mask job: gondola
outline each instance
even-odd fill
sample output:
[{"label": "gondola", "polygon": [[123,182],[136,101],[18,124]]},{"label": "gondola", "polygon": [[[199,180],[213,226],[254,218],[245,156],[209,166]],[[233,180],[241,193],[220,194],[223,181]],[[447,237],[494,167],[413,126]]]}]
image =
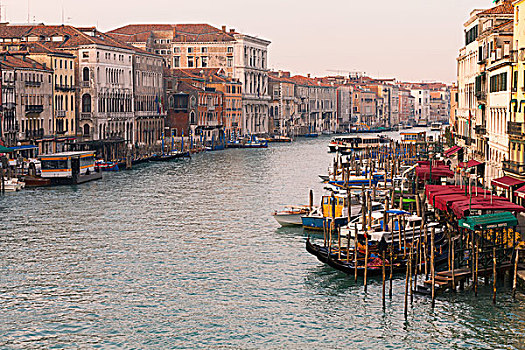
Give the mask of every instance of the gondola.
[{"label": "gondola", "polygon": [[[306,250],[320,261],[327,264],[333,268],[352,276],[355,272],[355,267],[353,257],[350,257],[349,262],[346,262],[346,257],[342,257],[338,260],[338,254],[334,253],[328,254],[326,248],[312,243],[309,236],[306,242]],[[408,259],[404,258],[400,258],[401,254],[399,253],[394,256],[394,262],[392,266],[392,270],[394,274],[407,272],[406,270]],[[382,274],[382,265],[380,262],[381,258],[370,258],[367,273],[370,276],[377,276]],[[444,238],[440,246],[441,254],[435,256],[435,264],[437,266],[446,262],[448,258],[448,243]],[[365,271],[365,266],[357,266],[357,273],[359,276],[363,276]],[[385,266],[386,271],[390,272],[390,263],[386,263]],[[378,261],[378,264],[374,265],[370,265],[370,263],[374,263],[374,259]],[[363,260],[364,256],[359,259],[359,260]],[[421,266],[425,266],[423,262]]]}]

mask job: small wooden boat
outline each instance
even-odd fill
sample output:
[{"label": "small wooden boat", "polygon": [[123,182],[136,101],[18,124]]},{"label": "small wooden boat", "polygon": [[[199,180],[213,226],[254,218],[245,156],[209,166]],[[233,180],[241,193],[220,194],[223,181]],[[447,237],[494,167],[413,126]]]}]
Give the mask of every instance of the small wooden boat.
[{"label": "small wooden boat", "polygon": [[51,185],[51,181],[50,179],[46,179],[38,176],[29,176],[29,175],[24,177],[24,182],[27,188],[28,187],[43,187]]},{"label": "small wooden boat", "polygon": [[265,139],[269,142],[274,143],[287,143],[292,142],[292,138],[284,136],[279,135],[276,135],[276,136]]},{"label": "small wooden boat", "polygon": [[169,153],[158,156],[158,157],[154,160],[164,162],[170,161],[176,159],[187,158],[191,158],[190,152],[186,152],[174,151]]},{"label": "small wooden boat", "polygon": [[107,162],[103,160],[97,160],[95,163],[95,169],[98,171],[119,171],[119,166],[117,162],[107,161]]},{"label": "small wooden boat", "polygon": [[302,221],[301,217],[307,215],[311,212],[311,208],[308,206],[287,206],[284,211],[276,212],[272,214],[274,218],[280,225],[284,227],[295,226],[302,226]]},{"label": "small wooden boat", "polygon": [[21,181],[18,180],[18,178],[9,178],[11,179],[4,180],[3,183],[3,187],[4,191],[9,192],[16,192],[21,190],[25,187],[25,183]]}]

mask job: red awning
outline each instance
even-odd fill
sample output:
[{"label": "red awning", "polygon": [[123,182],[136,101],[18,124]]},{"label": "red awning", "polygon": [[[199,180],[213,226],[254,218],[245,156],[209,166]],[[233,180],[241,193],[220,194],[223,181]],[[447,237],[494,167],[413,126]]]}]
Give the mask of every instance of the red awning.
[{"label": "red awning", "polygon": [[446,177],[450,178],[454,177],[454,173],[449,169],[445,167],[432,167],[432,168],[424,166],[419,166],[415,168],[416,172],[416,176],[421,180],[427,180],[430,178],[430,174],[432,174],[432,179],[439,179],[442,177]]},{"label": "red awning", "polygon": [[476,167],[480,165],[484,164],[484,163],[474,160],[470,160],[466,163],[462,162],[459,162],[458,166],[464,168],[469,168]]},{"label": "red awning", "polygon": [[514,192],[514,195],[519,197],[521,198],[525,198],[525,186],[523,186],[521,187]]},{"label": "red awning", "polygon": [[492,180],[492,185],[495,186],[508,190],[512,187],[525,184],[525,182],[514,178],[509,176],[503,176],[503,177]]},{"label": "red awning", "polygon": [[460,151],[462,148],[458,146],[454,146],[443,153],[445,157],[449,157]]},{"label": "red awning", "polygon": [[434,206],[435,208],[440,210],[445,211],[448,209],[446,204],[452,203],[458,201],[462,201],[468,198],[467,196],[459,194],[451,194],[453,195],[436,196],[435,198],[435,202]]},{"label": "red awning", "polygon": [[519,205],[513,203],[500,197],[497,199],[488,197],[486,198],[481,198],[477,197],[472,199],[472,201],[469,199],[462,201],[456,202],[451,204],[451,208],[458,219],[465,216],[466,212],[470,209],[474,210],[491,211],[499,211],[520,212],[524,212],[525,208]]}]

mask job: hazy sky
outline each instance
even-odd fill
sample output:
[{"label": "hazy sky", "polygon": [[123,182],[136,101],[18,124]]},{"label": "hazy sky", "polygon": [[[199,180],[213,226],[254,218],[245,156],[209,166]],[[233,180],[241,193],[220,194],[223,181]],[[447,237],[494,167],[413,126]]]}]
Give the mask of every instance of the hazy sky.
[{"label": "hazy sky", "polygon": [[62,7],[66,23],[74,25],[97,25],[100,30],[108,30],[130,23],[208,23],[219,27],[225,25],[244,33],[258,36],[273,41],[269,48],[270,68],[288,70],[294,73],[319,75],[336,74],[329,70],[366,72],[370,76],[393,77],[412,81],[428,80],[455,81],[455,59],[463,40],[462,27],[472,9],[492,7],[492,0],[274,0],[255,1],[247,0],[13,0],[0,0],[2,7],[2,20],[14,23],[27,22],[29,5],[31,21],[42,22],[49,24],[62,23]]}]

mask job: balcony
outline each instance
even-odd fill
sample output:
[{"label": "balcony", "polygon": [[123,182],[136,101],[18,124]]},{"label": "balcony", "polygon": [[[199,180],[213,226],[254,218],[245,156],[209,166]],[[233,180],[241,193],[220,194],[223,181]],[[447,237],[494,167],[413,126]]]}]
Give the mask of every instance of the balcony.
[{"label": "balcony", "polygon": [[518,162],[512,161],[503,161],[503,170],[519,176],[525,176],[525,163]]},{"label": "balcony", "polygon": [[86,112],[82,112],[84,113],[80,113],[80,120],[90,120],[92,115],[93,114]]},{"label": "balcony", "polygon": [[28,87],[39,87],[41,86],[41,82],[35,81],[25,81],[25,86]]},{"label": "balcony", "polygon": [[81,87],[84,88],[89,88],[91,85],[89,81],[82,81],[80,84]]},{"label": "balcony", "polygon": [[40,128],[41,129],[33,130],[26,130],[25,135],[27,140],[28,139],[33,139],[42,138],[44,135],[44,129]]},{"label": "balcony", "polygon": [[64,91],[74,91],[76,86],[66,85],[55,84],[55,90]]},{"label": "balcony", "polygon": [[524,123],[518,122],[508,122],[507,125],[507,132],[509,136],[521,137],[525,135],[524,128],[523,130]]},{"label": "balcony", "polygon": [[66,117],[66,111],[62,110],[57,110],[56,113],[56,117],[58,118],[62,118]]},{"label": "balcony", "polygon": [[484,125],[476,125],[475,127],[475,131],[476,135],[485,135],[486,133],[486,126]]},{"label": "balcony", "polygon": [[13,89],[15,88],[15,84],[14,81],[4,81],[2,85],[2,89]]},{"label": "balcony", "polygon": [[2,108],[4,111],[9,110],[14,110],[16,106],[16,104],[11,102],[7,102],[9,103],[4,103],[2,104]]},{"label": "balcony", "polygon": [[43,105],[25,105],[25,113],[28,114],[39,114],[43,112]]},{"label": "balcony", "polygon": [[486,92],[482,91],[476,91],[475,94],[476,99],[479,101],[486,101],[487,97],[487,96]]}]

